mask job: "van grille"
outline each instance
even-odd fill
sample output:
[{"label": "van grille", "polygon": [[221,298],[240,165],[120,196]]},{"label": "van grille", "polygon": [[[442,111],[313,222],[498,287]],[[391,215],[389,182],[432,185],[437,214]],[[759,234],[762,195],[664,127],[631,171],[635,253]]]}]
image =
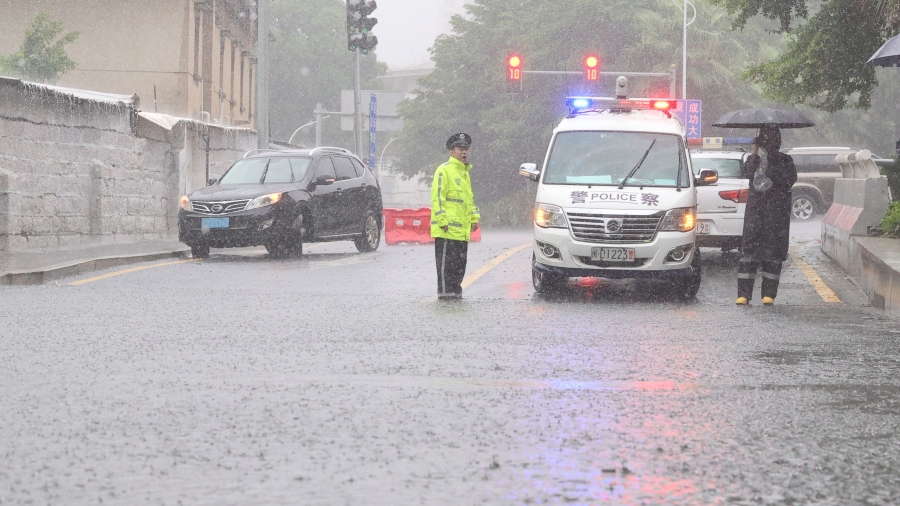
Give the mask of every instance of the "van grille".
[{"label": "van grille", "polygon": [[[655,238],[663,213],[645,216],[596,214],[568,212],[567,216],[572,234],[575,239],[583,242],[596,243],[624,244],[629,243],[651,243]],[[611,228],[619,230],[608,230]]]}]

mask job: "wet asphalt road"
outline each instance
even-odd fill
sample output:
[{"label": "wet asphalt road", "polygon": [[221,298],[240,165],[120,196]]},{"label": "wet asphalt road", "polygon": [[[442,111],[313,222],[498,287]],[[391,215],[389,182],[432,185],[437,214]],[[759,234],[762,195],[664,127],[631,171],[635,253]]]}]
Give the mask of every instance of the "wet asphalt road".
[{"label": "wet asphalt road", "polygon": [[[272,260],[261,250],[215,250],[212,259],[143,270],[71,287],[66,283],[103,274],[95,273],[41,287],[3,287],[0,303],[0,504],[164,504],[168,505],[369,504],[897,504],[900,493],[900,324],[865,306],[864,297],[816,250],[817,223],[795,227],[795,254],[815,269],[844,302],[827,304],[794,262],[787,263],[777,307],[734,307],[737,255],[704,249],[704,282],[696,302],[677,302],[654,286],[580,281],[567,295],[535,297],[530,282],[530,249],[519,251],[471,284],[460,303],[434,302],[433,250],[428,246],[384,246],[375,254],[359,255],[349,242],[315,246],[302,259]],[[483,243],[471,245],[469,273],[530,240],[528,232],[487,232]]]}]

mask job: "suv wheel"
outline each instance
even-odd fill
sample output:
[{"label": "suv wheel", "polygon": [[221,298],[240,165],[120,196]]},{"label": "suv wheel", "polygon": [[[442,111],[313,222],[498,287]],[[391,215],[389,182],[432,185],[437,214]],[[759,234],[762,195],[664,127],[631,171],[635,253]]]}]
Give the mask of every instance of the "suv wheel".
[{"label": "suv wheel", "polygon": [[375,213],[371,210],[367,212],[363,221],[363,228],[362,235],[353,240],[359,252],[373,252],[379,247],[381,238],[381,228]]},{"label": "suv wheel", "polygon": [[792,197],[791,206],[791,214],[793,219],[801,221],[807,221],[814,217],[816,213],[816,203],[813,198],[805,194],[799,194]]},{"label": "suv wheel", "polygon": [[191,253],[193,258],[209,258],[210,254],[210,247],[207,243],[195,246],[191,246]]}]

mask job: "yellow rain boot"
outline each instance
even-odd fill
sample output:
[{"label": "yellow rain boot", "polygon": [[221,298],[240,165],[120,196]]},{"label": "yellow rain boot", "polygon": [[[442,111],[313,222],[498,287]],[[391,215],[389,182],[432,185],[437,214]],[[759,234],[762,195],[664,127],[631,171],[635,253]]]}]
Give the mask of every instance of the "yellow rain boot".
[{"label": "yellow rain boot", "polygon": [[771,306],[774,305],[774,298],[768,297],[763,297],[762,300],[763,305],[767,306]]},{"label": "yellow rain boot", "polygon": [[735,303],[737,305],[748,305],[749,303],[748,299],[745,297],[738,297]]}]

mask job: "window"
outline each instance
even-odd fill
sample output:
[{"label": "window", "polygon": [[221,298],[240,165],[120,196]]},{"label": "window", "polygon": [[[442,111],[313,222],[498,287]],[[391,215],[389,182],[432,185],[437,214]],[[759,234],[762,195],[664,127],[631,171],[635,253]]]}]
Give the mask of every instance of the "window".
[{"label": "window", "polygon": [[293,176],[290,160],[286,158],[274,158],[269,161],[267,170],[266,170],[264,183],[268,184],[281,183],[291,183]]},{"label": "window", "polygon": [[355,159],[351,159],[357,174],[357,177],[363,177],[364,173],[366,169],[359,161]]},{"label": "window", "polygon": [[303,180],[306,175],[310,162],[310,158],[294,158],[290,159],[291,168],[292,168],[294,182],[299,182]]},{"label": "window", "polygon": [[555,138],[547,167],[544,184],[586,185],[618,185],[624,181],[626,186],[642,186],[675,187],[680,173],[682,187],[690,187],[689,173],[685,168],[683,145],[680,136],[667,134],[605,131],[560,132]]},{"label": "window", "polygon": [[317,179],[320,176],[325,175],[333,179],[336,179],[336,175],[334,166],[332,163],[331,159],[326,157],[321,159],[317,167],[316,171],[316,175]]},{"label": "window", "polygon": [[[230,92],[229,90],[230,107],[233,108],[235,104],[235,64],[237,48],[237,43],[233,41],[231,46],[230,61]],[[234,121],[234,118],[231,119]]]},{"label": "window", "polygon": [[240,94],[239,101],[240,113],[243,114],[244,110],[244,93],[245,71],[245,55],[242,51],[241,55],[240,66],[240,85],[239,83]]},{"label": "window", "polygon": [[195,22],[194,31],[194,77],[198,79],[200,71],[200,57],[201,35],[201,10],[195,10],[194,18]]},{"label": "window", "polygon": [[349,158],[343,157],[333,157],[332,160],[334,163],[336,171],[337,179],[339,181],[354,179],[358,177],[352,163]]},{"label": "window", "polygon": [[225,60],[226,38],[226,34],[229,32],[220,32],[220,51],[219,74],[218,86],[219,88],[219,97],[220,101],[224,99],[224,68]]}]

